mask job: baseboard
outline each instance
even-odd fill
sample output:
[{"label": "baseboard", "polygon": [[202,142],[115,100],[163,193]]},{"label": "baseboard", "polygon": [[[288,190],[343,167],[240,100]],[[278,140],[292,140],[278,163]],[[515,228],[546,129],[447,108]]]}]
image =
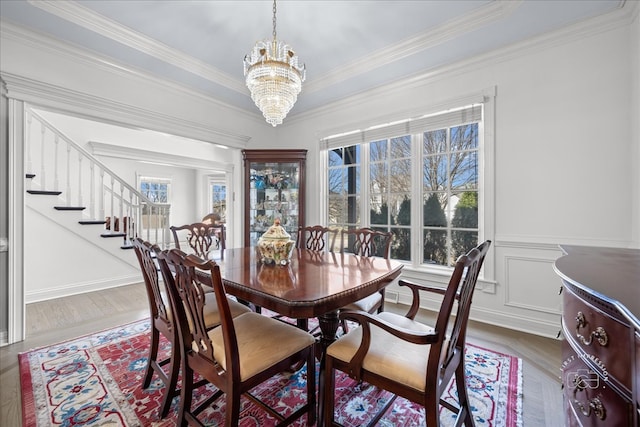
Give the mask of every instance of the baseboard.
[{"label": "baseboard", "polygon": [[8,331],[0,331],[0,347],[2,347],[8,345]]},{"label": "baseboard", "polygon": [[49,288],[38,291],[25,293],[25,302],[26,304],[74,295],[95,291],[118,287],[142,282],[141,275],[130,275],[104,280],[72,284],[55,288]]}]

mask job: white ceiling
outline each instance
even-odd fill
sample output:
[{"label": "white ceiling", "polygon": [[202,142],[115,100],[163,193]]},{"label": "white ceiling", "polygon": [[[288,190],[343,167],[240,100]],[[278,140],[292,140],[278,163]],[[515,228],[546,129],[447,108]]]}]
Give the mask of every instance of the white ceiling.
[{"label": "white ceiling", "polygon": [[[307,66],[307,80],[290,116],[304,112],[345,97],[404,78],[420,74],[577,23],[616,10],[624,5],[624,0],[556,0],[388,1],[338,1],[282,0],[277,3],[277,38],[288,42]],[[55,1],[0,0],[1,21],[24,26],[88,51],[120,66],[162,78],[259,115],[244,84],[242,60],[257,40],[272,38],[272,4],[271,0],[251,1],[203,1],[101,0]]]}]

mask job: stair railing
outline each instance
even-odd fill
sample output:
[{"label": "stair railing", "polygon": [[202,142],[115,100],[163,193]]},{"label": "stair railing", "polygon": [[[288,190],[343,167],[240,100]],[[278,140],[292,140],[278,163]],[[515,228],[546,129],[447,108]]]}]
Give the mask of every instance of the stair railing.
[{"label": "stair railing", "polygon": [[[153,202],[71,138],[66,135],[31,108],[26,107],[27,116],[25,138],[26,142],[27,174],[34,177],[28,184],[30,191],[32,181],[42,190],[62,191],[61,197],[65,200],[66,208],[83,208],[83,222],[106,224],[109,233],[118,233],[123,235],[126,244],[138,236],[165,249],[169,246],[169,224],[170,204],[157,203]],[[36,137],[35,132],[40,132]]]}]

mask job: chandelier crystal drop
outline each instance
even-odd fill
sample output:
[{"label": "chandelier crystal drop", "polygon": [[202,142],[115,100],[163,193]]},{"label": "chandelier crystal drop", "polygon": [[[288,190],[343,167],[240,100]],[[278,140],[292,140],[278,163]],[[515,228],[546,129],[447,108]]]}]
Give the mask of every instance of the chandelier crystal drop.
[{"label": "chandelier crystal drop", "polygon": [[267,122],[274,126],[282,124],[283,120],[294,105],[301,90],[302,83],[306,77],[306,69],[304,64],[300,65],[298,57],[290,46],[276,38],[276,0],[273,4],[273,39],[258,41],[251,51],[244,59],[244,74],[246,78],[246,84],[251,93],[251,98],[263,114]]}]

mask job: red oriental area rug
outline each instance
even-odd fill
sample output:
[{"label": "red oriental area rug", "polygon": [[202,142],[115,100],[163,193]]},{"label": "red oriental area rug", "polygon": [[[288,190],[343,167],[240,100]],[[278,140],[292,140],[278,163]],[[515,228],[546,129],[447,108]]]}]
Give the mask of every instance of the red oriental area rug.
[{"label": "red oriental area rug", "polygon": [[[171,410],[165,419],[158,420],[163,385],[156,377],[147,390],[141,388],[149,343],[149,321],[143,320],[112,329],[19,354],[24,427],[100,425],[119,426],[143,426],[166,427],[175,425],[179,396],[174,399]],[[468,345],[466,355],[468,385],[476,426],[494,426],[517,427],[522,425],[521,362],[518,358],[474,346]],[[354,382],[340,372],[336,378],[336,420],[345,426],[360,426],[369,420],[391,395],[366,384],[354,389]],[[275,406],[289,413],[305,402],[306,369],[296,372],[276,376],[254,389],[253,393]],[[424,426],[423,409],[399,397],[378,424],[382,426]],[[276,420],[247,399],[243,399],[240,426],[274,426]],[[202,416],[208,426],[224,425],[224,399],[206,411]],[[202,401],[215,389],[211,386],[206,390],[202,388],[194,398],[195,402]],[[452,413],[442,409],[441,418],[443,426],[452,424]],[[450,399],[456,396],[455,385],[449,387]],[[165,342],[161,342],[162,351],[168,352],[170,346]],[[306,416],[293,425],[306,426]]]}]

